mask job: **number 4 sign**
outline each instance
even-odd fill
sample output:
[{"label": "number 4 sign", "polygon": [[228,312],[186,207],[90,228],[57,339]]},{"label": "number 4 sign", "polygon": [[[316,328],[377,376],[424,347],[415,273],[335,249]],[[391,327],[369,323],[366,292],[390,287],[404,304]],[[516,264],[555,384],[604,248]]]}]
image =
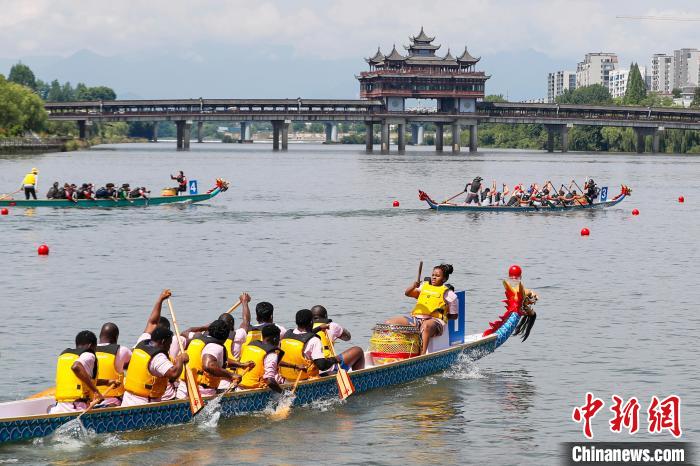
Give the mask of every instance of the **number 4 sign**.
[{"label": "number 4 sign", "polygon": [[198,194],[197,180],[189,180],[189,192],[191,195],[195,195]]}]

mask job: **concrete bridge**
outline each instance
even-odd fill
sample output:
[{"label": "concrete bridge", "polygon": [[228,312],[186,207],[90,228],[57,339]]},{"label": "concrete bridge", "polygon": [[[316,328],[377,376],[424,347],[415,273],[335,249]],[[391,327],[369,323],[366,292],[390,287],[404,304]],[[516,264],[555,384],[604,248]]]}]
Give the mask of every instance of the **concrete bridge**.
[{"label": "concrete bridge", "polygon": [[477,151],[477,129],[479,123],[543,124],[548,130],[548,151],[554,151],[554,135],[559,132],[562,152],[568,151],[568,131],[575,125],[628,127],[633,128],[637,137],[637,152],[643,152],[646,135],[652,137],[652,151],[659,151],[659,133],[667,129],[700,130],[700,109],[597,106],[557,104],[503,103],[479,102],[468,112],[439,112],[432,110],[390,112],[382,100],[331,100],[298,98],[294,99],[189,99],[167,100],[124,100],[89,102],[59,102],[45,104],[50,120],[78,122],[81,138],[86,137],[92,122],[140,121],[154,123],[153,141],[157,140],[157,123],[161,121],[174,121],[177,129],[177,147],[181,150],[189,150],[192,127],[196,122],[197,140],[202,141],[202,124],[206,121],[228,121],[241,123],[241,141],[250,140],[250,122],[270,121],[273,128],[273,150],[287,150],[289,125],[292,121],[321,122],[326,124],[326,137],[328,142],[337,142],[337,122],[363,122],[367,125],[366,150],[372,152],[375,124],[380,126],[381,153],[388,153],[390,149],[390,127],[395,124],[398,134],[398,151],[405,151],[407,126],[411,125],[413,144],[422,144],[424,123],[432,123],[436,126],[435,143],[436,151],[444,151],[444,131],[449,130],[452,136],[452,152],[460,152],[461,131],[469,130],[469,151]]}]

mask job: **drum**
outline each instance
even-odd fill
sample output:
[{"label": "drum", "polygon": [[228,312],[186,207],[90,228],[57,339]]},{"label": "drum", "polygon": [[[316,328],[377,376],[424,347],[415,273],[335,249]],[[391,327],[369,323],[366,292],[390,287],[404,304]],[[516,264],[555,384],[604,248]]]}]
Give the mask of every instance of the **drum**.
[{"label": "drum", "polygon": [[381,365],[406,359],[419,355],[421,350],[420,331],[415,326],[410,326],[383,324],[376,324],[373,330],[373,334],[370,340],[369,352],[373,359],[375,365]]},{"label": "drum", "polygon": [[176,196],[177,194],[177,188],[163,188],[161,192],[161,196],[165,196],[163,197],[170,196]]}]

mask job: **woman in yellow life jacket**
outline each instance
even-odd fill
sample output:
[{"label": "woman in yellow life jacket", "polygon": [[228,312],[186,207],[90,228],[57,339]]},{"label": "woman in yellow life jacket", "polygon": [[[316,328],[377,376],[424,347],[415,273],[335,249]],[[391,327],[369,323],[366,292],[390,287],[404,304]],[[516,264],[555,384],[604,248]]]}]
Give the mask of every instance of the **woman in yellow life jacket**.
[{"label": "woman in yellow life jacket", "polygon": [[420,329],[422,340],[421,354],[426,354],[431,337],[441,336],[448,320],[455,320],[458,316],[458,303],[456,294],[445,284],[453,270],[452,264],[441,264],[434,267],[432,271],[430,282],[415,282],[405,290],[405,296],[415,298],[417,302],[410,316],[397,316],[386,321],[387,324],[400,325],[415,325]]},{"label": "woman in yellow life jacket", "polygon": [[91,396],[102,401],[103,397],[99,392],[96,385],[97,377],[97,361],[95,355],[95,351],[97,343],[97,337],[93,332],[85,330],[78,333],[75,339],[76,347],[64,350],[58,358],[56,369],[56,387],[55,394],[56,404],[49,409],[49,413],[59,413],[80,411],[86,409]]}]

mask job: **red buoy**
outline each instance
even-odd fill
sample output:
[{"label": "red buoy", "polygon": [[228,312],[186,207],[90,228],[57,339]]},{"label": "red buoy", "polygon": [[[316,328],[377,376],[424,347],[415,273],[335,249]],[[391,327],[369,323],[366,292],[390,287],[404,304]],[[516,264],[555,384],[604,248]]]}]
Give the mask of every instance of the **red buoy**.
[{"label": "red buoy", "polygon": [[398,200],[394,200],[393,203],[393,207],[399,207],[400,204]]},{"label": "red buoy", "polygon": [[588,236],[590,235],[590,231],[589,229],[584,227],[580,232],[581,236]]},{"label": "red buoy", "polygon": [[49,255],[49,247],[45,244],[41,244],[43,245],[40,245],[37,252],[38,252],[38,255]]},{"label": "red buoy", "polygon": [[7,215],[9,214],[9,210],[6,208],[2,208],[0,211],[0,215]]},{"label": "red buoy", "polygon": [[639,210],[635,208],[635,209],[632,210],[632,215],[635,216],[639,215]]},{"label": "red buoy", "polygon": [[509,271],[509,278],[514,279],[520,279],[522,274],[522,271],[520,266],[516,264],[514,264],[510,266]]},{"label": "red buoy", "polygon": [[684,203],[684,196],[679,196],[678,201],[680,203]]}]

